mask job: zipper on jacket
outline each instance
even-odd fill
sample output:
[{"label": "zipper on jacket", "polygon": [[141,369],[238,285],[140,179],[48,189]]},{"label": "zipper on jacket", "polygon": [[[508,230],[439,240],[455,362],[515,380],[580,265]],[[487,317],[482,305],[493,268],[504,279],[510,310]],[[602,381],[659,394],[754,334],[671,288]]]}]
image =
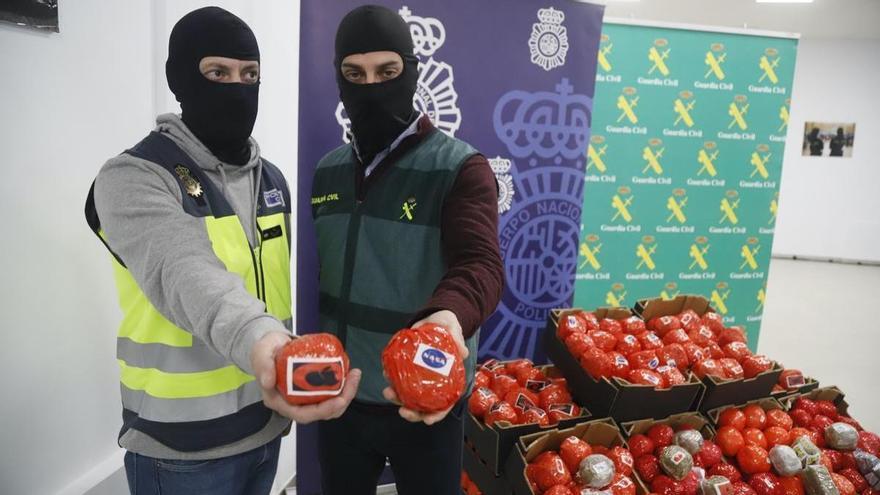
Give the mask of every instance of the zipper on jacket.
[{"label": "zipper on jacket", "polygon": [[258,258],[255,262],[258,268],[258,276],[257,280],[258,288],[257,287],[258,293],[262,293],[263,297],[261,298],[266,305],[267,312],[269,311],[265,287],[265,275],[263,271],[262,258],[262,249],[263,231],[260,227],[258,221],[255,221],[255,226],[258,234],[257,238],[258,242],[259,253]]},{"label": "zipper on jacket", "polygon": [[348,319],[354,264],[357,251],[358,237],[358,232],[361,221],[361,207],[362,201],[357,200],[348,225],[345,250],[343,262],[343,274],[342,285],[340,293],[340,306],[337,310],[339,316],[337,321],[338,327],[337,332],[337,336],[344,345],[346,344]]}]

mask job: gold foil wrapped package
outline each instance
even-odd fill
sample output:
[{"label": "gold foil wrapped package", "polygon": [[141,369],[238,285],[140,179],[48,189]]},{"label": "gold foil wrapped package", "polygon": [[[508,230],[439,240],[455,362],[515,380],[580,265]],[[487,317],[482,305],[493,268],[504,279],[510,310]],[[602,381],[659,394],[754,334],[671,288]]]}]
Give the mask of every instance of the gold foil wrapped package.
[{"label": "gold foil wrapped package", "polygon": [[615,473],[615,466],[612,460],[606,456],[599,454],[593,454],[583,459],[579,465],[578,476],[580,481],[593,488],[600,489],[609,485],[613,480]]},{"label": "gold foil wrapped package", "polygon": [[661,468],[665,473],[674,479],[680,481],[684,479],[691,471],[693,467],[693,457],[688,451],[681,447],[676,445],[672,445],[667,447],[663,450],[659,460]]},{"label": "gold foil wrapped package", "polygon": [[809,465],[801,472],[800,476],[803,483],[806,495],[840,495],[829,470],[823,465]]}]

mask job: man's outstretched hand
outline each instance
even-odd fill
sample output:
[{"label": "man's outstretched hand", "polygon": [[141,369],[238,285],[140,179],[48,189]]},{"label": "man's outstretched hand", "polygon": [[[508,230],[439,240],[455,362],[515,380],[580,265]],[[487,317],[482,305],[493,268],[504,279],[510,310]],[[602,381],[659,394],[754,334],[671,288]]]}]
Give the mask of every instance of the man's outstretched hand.
[{"label": "man's outstretched hand", "polygon": [[276,378],[275,356],[279,350],[292,339],[288,334],[281,332],[270,332],[255,343],[251,352],[251,364],[256,378],[260,385],[264,404],[271,409],[282,415],[300,424],[306,424],[316,421],[337,418],[343,414],[350,403],[355,397],[361,376],[361,370],[352,368],[347,376],[344,387],[340,395],[317,404],[297,406],[289,404],[275,388]]}]

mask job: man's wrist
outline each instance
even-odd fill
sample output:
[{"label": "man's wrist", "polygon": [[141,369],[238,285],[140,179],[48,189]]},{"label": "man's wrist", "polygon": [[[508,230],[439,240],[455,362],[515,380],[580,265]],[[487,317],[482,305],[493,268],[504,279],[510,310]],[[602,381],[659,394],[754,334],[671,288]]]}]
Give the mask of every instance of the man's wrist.
[{"label": "man's wrist", "polygon": [[234,364],[247,373],[253,375],[254,371],[251,362],[251,352],[255,344],[266,335],[273,332],[286,333],[284,334],[291,335],[281,322],[269,315],[265,315],[255,319],[246,324],[242,329],[238,337],[233,344],[231,358]]}]

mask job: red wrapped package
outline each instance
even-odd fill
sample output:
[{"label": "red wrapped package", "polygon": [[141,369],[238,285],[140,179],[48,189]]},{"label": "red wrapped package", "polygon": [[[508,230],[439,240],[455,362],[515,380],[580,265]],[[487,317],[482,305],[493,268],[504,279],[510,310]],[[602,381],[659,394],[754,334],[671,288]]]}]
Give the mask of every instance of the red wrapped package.
[{"label": "red wrapped package", "polygon": [[492,426],[497,422],[502,421],[514,424],[518,423],[518,415],[512,406],[506,402],[502,401],[498,401],[488,411],[485,416],[485,424],[488,426]]},{"label": "red wrapped package", "polygon": [[643,350],[656,350],[662,348],[664,344],[660,338],[653,332],[644,332],[636,336],[640,343]]},{"label": "red wrapped package", "polygon": [[779,480],[782,492],[782,495],[804,495],[804,489],[803,484],[799,477],[795,476],[790,477],[780,477]]},{"label": "red wrapped package", "polygon": [[633,456],[637,458],[653,453],[655,448],[654,442],[647,435],[641,434],[634,434],[628,441],[628,447]]},{"label": "red wrapped package", "polygon": [[558,323],[557,334],[560,340],[564,340],[572,334],[577,333],[585,334],[588,329],[586,320],[581,314],[573,313],[561,318]]},{"label": "red wrapped package", "polygon": [[724,372],[725,377],[729,379],[744,379],[744,370],[742,366],[736,359],[730,358],[721,358],[719,362]]},{"label": "red wrapped package", "polygon": [[724,352],[722,348],[716,343],[712,342],[704,348],[704,352],[707,358],[720,359],[726,357]]},{"label": "red wrapped package", "polygon": [[489,388],[491,384],[492,377],[489,373],[483,370],[479,370],[475,372],[474,386],[475,388],[484,387]]},{"label": "red wrapped package", "polygon": [[697,455],[700,459],[705,469],[709,469],[721,462],[723,458],[723,454],[720,447],[717,444],[710,440],[705,440],[700,450]]},{"label": "red wrapped package", "polygon": [[832,420],[836,420],[838,416],[837,408],[833,402],[826,400],[820,400],[816,402],[818,413],[819,414],[826,416],[832,419]]},{"label": "red wrapped package", "polygon": [[630,372],[627,378],[628,381],[634,384],[652,386],[658,388],[664,388],[665,385],[661,375],[653,371],[644,369],[635,369]]},{"label": "red wrapped package", "polygon": [[691,342],[701,346],[705,346],[714,341],[715,337],[714,333],[705,325],[701,325],[695,329],[688,332],[688,336]]},{"label": "red wrapped package", "polygon": [[709,376],[713,376],[722,380],[726,378],[726,374],[718,361],[714,359],[704,359],[696,364],[693,368],[693,372],[697,377],[702,378]]},{"label": "red wrapped package", "polygon": [[796,389],[806,384],[806,379],[800,370],[792,369],[786,369],[780,374],[778,382],[781,387],[788,390]]},{"label": "red wrapped package", "polygon": [[759,495],[782,495],[783,489],[779,482],[779,478],[775,474],[768,472],[761,472],[751,477],[749,484],[755,491]]},{"label": "red wrapped package", "polygon": [[662,424],[656,424],[651,427],[647,433],[647,435],[654,443],[655,449],[660,449],[672,445],[674,438],[674,430],[670,426]]},{"label": "red wrapped package", "polygon": [[869,487],[865,477],[862,476],[857,469],[851,468],[846,468],[839,471],[839,474],[843,476],[849,480],[853,485],[856,492],[861,493]]},{"label": "red wrapped package", "polygon": [[738,482],[742,480],[742,476],[739,470],[731,464],[724,462],[720,462],[707,471],[707,476],[723,476],[730,480],[733,483]]},{"label": "red wrapped package", "polygon": [[623,326],[623,331],[626,333],[636,335],[640,334],[646,331],[646,326],[643,320],[636,316],[632,316],[627,318],[622,322]]},{"label": "red wrapped package", "polygon": [[805,397],[800,397],[794,402],[793,410],[803,410],[811,416],[818,414],[818,406],[815,401]]},{"label": "red wrapped package", "polygon": [[855,495],[856,491],[854,485],[844,476],[840,474],[836,473],[832,473],[831,475],[834,482],[840,494],[841,495]]},{"label": "red wrapped package", "polygon": [[547,379],[542,370],[539,368],[530,367],[532,368],[521,368],[515,371],[514,375],[519,385],[524,387],[533,388],[529,386],[529,382],[539,382],[542,384],[547,382]]},{"label": "red wrapped package", "polygon": [[701,319],[702,324],[706,325],[717,337],[724,329],[723,320],[720,314],[710,312],[703,315]]},{"label": "red wrapped package", "polygon": [[382,356],[382,362],[385,373],[393,389],[404,407],[412,410],[426,412],[436,412],[448,409],[460,399],[465,387],[465,373],[463,361],[459,353],[455,342],[447,330],[434,324],[426,324],[417,328],[400,330],[394,335],[384,350]]},{"label": "red wrapped package", "polygon": [[615,335],[623,332],[623,327],[621,323],[612,319],[606,318],[601,320],[599,326],[600,330],[608,332]]},{"label": "red wrapped package", "polygon": [[507,393],[511,389],[519,386],[515,378],[503,374],[501,375],[496,375],[493,379],[491,386],[491,388],[499,398],[503,398]]},{"label": "red wrapped package", "polygon": [[581,356],[580,361],[581,367],[596,380],[611,376],[612,364],[612,359],[609,354],[596,348],[591,348]]},{"label": "red wrapped package", "polygon": [[679,329],[668,331],[662,338],[663,342],[667,345],[674,344],[682,344],[690,340],[687,333],[684,329]]},{"label": "red wrapped package", "polygon": [[563,420],[578,417],[581,415],[581,408],[577,405],[573,403],[564,403],[560,404],[551,404],[547,410],[551,424],[555,424]]},{"label": "red wrapped package", "polygon": [[651,483],[651,490],[658,495],[683,495],[683,488],[680,483],[663,474],[656,475]]},{"label": "red wrapped package", "polygon": [[647,322],[647,328],[655,332],[662,338],[667,333],[673,330],[682,328],[682,324],[678,318],[674,316],[663,316],[653,318]]},{"label": "red wrapped package", "polygon": [[742,410],[736,407],[728,407],[721,411],[719,415],[718,422],[718,427],[729,426],[741,431],[746,427],[746,417]]},{"label": "red wrapped package", "polygon": [[476,418],[483,419],[492,406],[500,400],[495,393],[490,389],[484,387],[480,387],[473,391],[468,401],[469,410]]},{"label": "red wrapped package", "polygon": [[772,409],[765,412],[766,418],[766,426],[771,427],[780,427],[787,431],[793,427],[793,421],[789,414],[780,409]]},{"label": "red wrapped package", "polygon": [[740,481],[732,483],[733,491],[734,489],[733,495],[758,495],[747,483]]},{"label": "red wrapped package", "polygon": [[528,359],[517,359],[507,362],[505,365],[505,372],[509,375],[515,377],[518,370],[525,369],[531,369],[535,367],[532,361]]},{"label": "red wrapped package", "polygon": [[859,434],[858,448],[876,456],[880,456],[880,437],[872,432],[864,431],[860,431]]},{"label": "red wrapped package", "polygon": [[699,329],[702,324],[701,320],[699,316],[695,311],[688,309],[681,313],[678,317],[682,325],[682,328],[689,332]]},{"label": "red wrapped package", "polygon": [[736,342],[747,343],[747,339],[745,333],[741,328],[737,327],[731,327],[723,330],[720,334],[718,338],[718,344],[723,347],[729,343]]},{"label": "red wrapped package", "polygon": [[582,311],[578,314],[586,321],[587,331],[595,330],[599,328],[599,321],[595,314],[591,312],[586,312]]},{"label": "red wrapped package", "polygon": [[751,444],[745,444],[736,454],[737,463],[742,471],[747,474],[768,473],[771,468],[771,464],[768,452],[762,448]]},{"label": "red wrapped package", "polygon": [[661,363],[677,367],[680,370],[684,372],[689,368],[689,361],[684,347],[680,344],[673,343],[657,351],[657,355]]},{"label": "red wrapped package", "polygon": [[544,495],[576,495],[569,486],[563,485],[556,485],[544,492]]},{"label": "red wrapped package", "polygon": [[800,427],[805,428],[809,426],[812,419],[812,415],[806,411],[801,409],[793,409],[789,414],[793,421],[796,426]]},{"label": "red wrapped package", "polygon": [[631,334],[620,334],[618,337],[618,341],[615,349],[622,354],[627,355],[642,350],[642,346],[636,336]]},{"label": "red wrapped package", "polygon": [[660,466],[659,461],[653,454],[646,454],[637,458],[634,465],[634,469],[642,479],[647,483],[651,483],[660,473]]},{"label": "red wrapped package", "polygon": [[694,364],[704,359],[705,358],[709,357],[704,350],[704,348],[692,342],[688,342],[682,345],[684,349],[690,364]]},{"label": "red wrapped package", "polygon": [[765,411],[759,404],[749,404],[743,408],[743,412],[746,418],[746,428],[754,428],[762,430],[766,427],[767,416]]},{"label": "red wrapped package", "polygon": [[527,477],[536,483],[540,491],[545,491],[554,486],[568,484],[572,479],[569,471],[562,459],[557,453],[548,451],[542,453],[532,462],[527,466],[526,471]]},{"label": "red wrapped package", "polygon": [[608,457],[614,462],[616,473],[621,474],[624,476],[630,476],[632,473],[634,462],[633,455],[625,448],[620,446],[616,446],[612,448]]},{"label": "red wrapped package", "polygon": [[597,330],[588,333],[595,344],[600,350],[607,352],[614,350],[617,344],[617,338],[612,334],[606,331],[601,330]]},{"label": "red wrapped package", "polygon": [[545,410],[549,409],[552,404],[562,404],[571,402],[572,398],[565,385],[559,384],[550,384],[538,393],[539,403],[538,405]]},{"label": "red wrapped package", "polygon": [[276,388],[288,403],[295,405],[315,404],[337,396],[342,392],[349,369],[349,359],[342,344],[336,336],[327,333],[306,334],[292,340],[277,352],[275,359],[276,373]]},{"label": "red wrapped package", "polygon": [[559,453],[570,472],[577,472],[581,461],[588,456],[592,454],[592,449],[588,443],[574,436],[570,436],[560,444]]},{"label": "red wrapped package", "polygon": [[611,352],[610,355],[612,359],[612,375],[625,379],[627,378],[631,370],[629,362],[624,355],[618,352]]},{"label": "red wrapped package", "polygon": [[741,361],[752,354],[745,343],[739,342],[732,342],[722,346],[725,356],[731,358]]},{"label": "red wrapped package", "polygon": [[520,414],[527,409],[533,407],[538,407],[540,403],[539,396],[533,392],[523,387],[517,387],[509,390],[507,394],[502,399],[516,409],[518,414]]},{"label": "red wrapped package", "polygon": [[679,369],[672,366],[665,365],[658,367],[655,371],[662,377],[666,387],[670,387],[687,383],[687,379]]},{"label": "red wrapped package", "polygon": [[537,424],[541,426],[546,426],[550,424],[550,419],[546,411],[537,407],[530,407],[522,412],[520,415],[520,424]]},{"label": "red wrapped package", "polygon": [[746,379],[752,378],[771,369],[773,365],[773,362],[765,356],[761,355],[751,355],[753,356],[748,356],[742,360],[742,367],[744,371],[744,375]]},{"label": "red wrapped package", "polygon": [[636,491],[635,485],[629,475],[625,475],[618,472],[615,474],[614,479],[609,488],[611,489],[612,495],[635,495]]},{"label": "red wrapped package", "polygon": [[652,370],[657,368],[661,364],[656,351],[650,350],[645,350],[636,352],[629,355],[628,358],[630,365],[633,369],[647,369]]},{"label": "red wrapped package", "polygon": [[578,357],[582,355],[586,350],[595,346],[595,344],[591,338],[585,333],[574,333],[565,338],[564,344],[565,342],[566,347],[573,356]]}]

